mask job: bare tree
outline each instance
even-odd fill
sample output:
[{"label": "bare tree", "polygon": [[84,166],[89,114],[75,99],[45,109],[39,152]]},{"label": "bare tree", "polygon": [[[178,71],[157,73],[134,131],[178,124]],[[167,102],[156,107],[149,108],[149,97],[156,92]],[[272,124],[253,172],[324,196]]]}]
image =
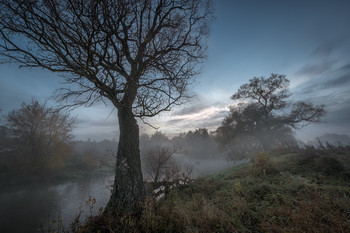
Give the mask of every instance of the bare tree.
[{"label": "bare tree", "polygon": [[145,152],[143,157],[144,159],[145,167],[144,165],[145,171],[148,177],[152,182],[157,183],[162,179],[165,173],[164,171],[168,168],[169,164],[169,162],[174,152],[174,151],[166,147],[156,146],[154,147],[149,149]]},{"label": "bare tree", "polygon": [[175,152],[175,150],[168,147],[160,146],[159,145],[148,149],[143,154],[143,165],[146,176],[146,181],[151,184],[152,191],[155,192],[155,196],[157,197],[168,194],[172,187],[177,187],[186,185],[192,181],[193,165],[181,165],[179,162],[175,161],[173,156]]},{"label": "bare tree", "polygon": [[186,91],[192,77],[199,73],[198,63],[202,62],[205,57],[208,24],[212,16],[212,5],[210,0],[142,0],[105,0],[101,1],[89,0],[0,0],[0,54],[8,61],[19,63],[21,67],[40,67],[55,72],[59,72],[69,86],[58,91],[61,100],[75,100],[70,105],[90,105],[99,100],[109,100],[118,111],[120,138],[118,147],[114,188],[106,210],[115,213],[117,209],[135,209],[144,196],[144,188],[140,162],[139,141],[139,130],[135,117],[152,117],[163,111],[168,111],[172,105],[177,103],[187,95]]}]

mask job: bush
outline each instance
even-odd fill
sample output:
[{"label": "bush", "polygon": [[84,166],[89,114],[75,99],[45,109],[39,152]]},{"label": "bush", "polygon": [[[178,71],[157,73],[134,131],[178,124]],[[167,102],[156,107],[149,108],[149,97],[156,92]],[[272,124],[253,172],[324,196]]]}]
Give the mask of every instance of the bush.
[{"label": "bush", "polygon": [[340,175],[342,171],[343,173],[344,168],[342,164],[336,159],[331,157],[322,157],[317,161],[316,165],[316,169],[326,175]]},{"label": "bush", "polygon": [[269,165],[270,165],[270,160],[266,152],[260,151],[259,153],[258,151],[252,159],[252,162],[254,167],[265,168]]}]

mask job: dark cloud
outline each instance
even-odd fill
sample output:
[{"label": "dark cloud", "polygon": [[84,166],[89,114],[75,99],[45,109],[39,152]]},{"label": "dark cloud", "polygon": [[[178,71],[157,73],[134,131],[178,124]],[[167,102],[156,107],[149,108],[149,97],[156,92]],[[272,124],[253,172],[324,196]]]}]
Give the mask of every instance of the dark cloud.
[{"label": "dark cloud", "polygon": [[170,120],[166,122],[167,124],[171,125],[172,124],[176,124],[183,121],[185,119],[172,119],[174,120]]},{"label": "dark cloud", "polygon": [[[305,65],[300,70],[296,72],[296,75],[319,75],[324,73],[328,71],[334,70],[334,65],[340,61],[339,56],[343,56],[341,54],[347,51],[349,52],[349,48],[348,37],[340,36],[339,37],[331,40],[328,40],[322,43],[311,52],[310,57],[313,62]],[[350,70],[350,62],[348,64],[339,69],[345,69]],[[331,60],[331,57],[335,57],[339,57],[335,60]]]},{"label": "dark cloud", "polygon": [[345,65],[340,68],[340,70],[350,71],[350,63],[349,63]]},{"label": "dark cloud", "polygon": [[335,61],[324,61],[326,62],[322,62],[314,64],[308,64],[303,67],[298,71],[297,70],[296,75],[300,76],[309,75],[319,75],[328,71],[332,70],[335,63]]},{"label": "dark cloud", "polygon": [[347,75],[343,75],[335,79],[331,80],[330,80],[326,82],[322,85],[324,87],[322,88],[336,87],[341,86],[350,82],[350,74],[345,74]]},{"label": "dark cloud", "polygon": [[328,42],[322,44],[315,49],[311,54],[311,56],[318,57],[328,57],[336,47],[337,44],[333,43],[332,43],[328,41]]},{"label": "dark cloud", "polygon": [[[324,125],[330,128],[338,128],[343,131],[350,130],[350,119],[349,121],[350,111],[349,90],[340,91],[337,89],[332,89],[335,91],[325,92],[321,95],[314,95],[312,94],[303,100],[311,102],[315,104],[324,104],[326,112],[325,119],[325,124],[317,125],[317,127]],[[310,85],[309,89],[310,93],[312,88]],[[317,93],[322,91],[318,91],[312,90]],[[318,88],[322,88],[321,84]]]},{"label": "dark cloud", "polygon": [[334,111],[328,111],[327,114],[326,118],[327,124],[329,124],[337,126],[343,126],[349,129],[350,131],[350,122],[349,118],[350,114],[350,103],[342,103],[338,105],[338,110]]},{"label": "dark cloud", "polygon": [[189,105],[190,106],[183,107],[183,108],[179,110],[174,112],[173,114],[174,116],[178,116],[192,114],[197,113],[209,107],[209,105],[201,102],[197,101],[197,103]]},{"label": "dark cloud", "polygon": [[321,58],[326,59],[324,58],[329,58],[332,54],[336,52],[336,50],[345,48],[344,47],[348,42],[349,36],[347,35],[338,35],[337,37],[323,42],[317,47],[316,47],[310,55],[311,55],[311,57]]},{"label": "dark cloud", "polygon": [[346,36],[340,36],[337,38],[332,40],[328,40],[322,43],[315,49],[313,51],[311,54],[312,57],[321,58],[327,58],[338,49],[344,46],[344,41],[346,44],[347,40]]},{"label": "dark cloud", "polygon": [[[350,74],[345,74],[333,79],[329,79],[328,81],[317,83],[313,80],[302,87],[300,87],[294,91],[294,93],[300,95],[304,95],[317,94],[317,92],[324,90],[328,90],[332,88],[340,88],[344,87],[350,83]],[[350,85],[349,88],[350,90]]]},{"label": "dark cloud", "polygon": [[[341,50],[343,52],[348,50],[346,46],[347,42],[341,38],[337,40],[329,41],[318,46],[310,55],[314,58],[313,63],[307,64],[297,71],[295,74],[302,77],[307,75],[309,80],[295,90],[295,93],[302,95],[312,96],[317,96],[320,91],[328,90],[337,88],[341,88],[343,89],[347,87],[350,81],[350,63],[348,57],[343,57],[340,52]],[[330,60],[328,56],[337,54],[338,60]]]}]

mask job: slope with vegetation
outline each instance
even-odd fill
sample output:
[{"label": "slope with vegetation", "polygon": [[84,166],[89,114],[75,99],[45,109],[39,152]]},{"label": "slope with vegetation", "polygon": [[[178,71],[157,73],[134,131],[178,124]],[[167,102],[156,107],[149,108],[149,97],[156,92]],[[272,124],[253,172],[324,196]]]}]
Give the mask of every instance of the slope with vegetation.
[{"label": "slope with vegetation", "polygon": [[262,152],[257,153],[251,161],[240,166],[232,168],[211,176],[200,178],[186,186],[172,189],[163,199],[157,200],[149,196],[144,203],[142,212],[139,216],[129,215],[109,217],[103,215],[92,218],[83,226],[74,229],[80,232],[236,232],[350,232],[350,176],[350,147],[337,147],[330,145],[325,145],[317,148],[312,146],[297,149],[297,153],[288,153],[275,155]]}]

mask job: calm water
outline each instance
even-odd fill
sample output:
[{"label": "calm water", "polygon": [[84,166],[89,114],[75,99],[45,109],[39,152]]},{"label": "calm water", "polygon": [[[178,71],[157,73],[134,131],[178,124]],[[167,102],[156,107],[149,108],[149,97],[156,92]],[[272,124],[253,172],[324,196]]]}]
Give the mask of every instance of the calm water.
[{"label": "calm water", "polygon": [[99,208],[105,206],[110,196],[110,190],[109,185],[111,181],[111,177],[98,177],[71,182],[67,182],[58,184],[35,184],[4,188],[0,192],[0,231],[5,233],[16,232],[20,233],[25,232],[41,232],[40,225],[47,229],[48,224],[52,224],[52,220],[57,220],[58,216],[62,217],[63,223],[67,229],[74,218],[79,211],[79,207],[83,211],[80,219],[84,220],[86,216],[90,216],[90,208],[86,206],[85,202],[91,196],[97,199],[91,214],[97,214]]},{"label": "calm water", "polygon": [[[39,226],[43,224],[45,231],[51,222],[61,216],[66,230],[79,212],[79,208],[83,210],[80,220],[84,221],[85,217],[91,215],[90,210],[85,204],[90,196],[96,198],[96,203],[92,211],[93,216],[98,214],[98,209],[105,206],[110,196],[110,186],[113,177],[98,177],[78,181],[52,184],[47,183],[16,186],[7,188],[0,190],[0,233],[23,232],[42,232]],[[196,159],[180,154],[175,154],[174,159],[180,163],[194,166],[193,176],[196,177],[217,172],[223,169],[237,165],[242,162],[234,162],[216,158],[210,159]]]}]

